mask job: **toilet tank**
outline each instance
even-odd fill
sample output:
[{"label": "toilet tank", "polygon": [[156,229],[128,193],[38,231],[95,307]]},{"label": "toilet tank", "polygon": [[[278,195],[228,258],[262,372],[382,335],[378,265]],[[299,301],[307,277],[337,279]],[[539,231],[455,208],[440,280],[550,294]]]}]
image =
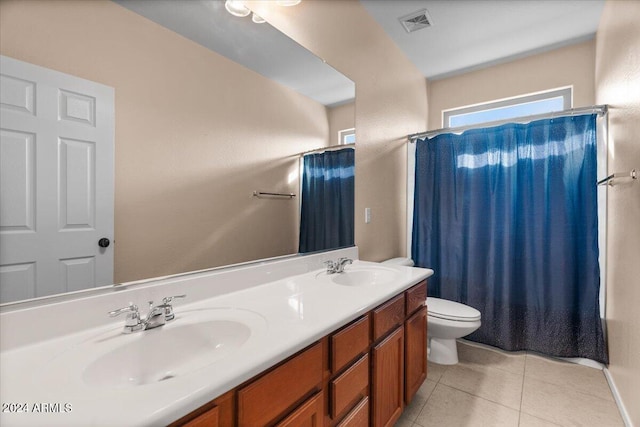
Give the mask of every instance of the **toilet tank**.
[{"label": "toilet tank", "polygon": [[382,264],[402,265],[403,266],[414,266],[414,263],[412,259],[404,257],[396,257],[398,258],[393,258],[382,262]]}]

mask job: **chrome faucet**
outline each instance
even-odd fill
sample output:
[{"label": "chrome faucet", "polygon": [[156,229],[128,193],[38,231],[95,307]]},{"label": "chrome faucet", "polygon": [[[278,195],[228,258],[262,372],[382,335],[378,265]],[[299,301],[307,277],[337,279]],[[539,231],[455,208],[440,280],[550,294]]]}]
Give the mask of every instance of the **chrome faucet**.
[{"label": "chrome faucet", "polygon": [[353,263],[353,260],[348,258],[339,258],[336,262],[329,260],[324,262],[327,268],[326,274],[330,274],[339,273],[343,273],[345,265]]},{"label": "chrome faucet", "polygon": [[162,326],[166,323],[165,314],[166,305],[162,304],[154,307],[153,301],[148,301],[149,305],[149,310],[146,317],[142,322],[144,326],[144,330],[151,329]]},{"label": "chrome faucet", "polygon": [[345,265],[354,263],[353,262],[353,260],[348,258],[339,258],[335,266],[336,271],[334,272],[339,273],[343,273]]},{"label": "chrome faucet", "polygon": [[177,295],[163,298],[163,304],[154,307],[153,301],[149,301],[149,310],[145,318],[141,320],[138,306],[132,303],[125,307],[107,313],[110,317],[114,317],[124,313],[127,313],[123,332],[127,334],[143,330],[151,329],[162,326],[168,321],[173,320],[175,317],[171,303],[175,298],[185,298],[187,295]]}]

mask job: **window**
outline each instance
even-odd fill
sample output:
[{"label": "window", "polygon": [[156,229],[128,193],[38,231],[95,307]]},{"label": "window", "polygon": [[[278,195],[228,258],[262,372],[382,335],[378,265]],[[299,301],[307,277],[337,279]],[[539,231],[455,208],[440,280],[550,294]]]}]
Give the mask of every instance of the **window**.
[{"label": "window", "polygon": [[572,107],[572,86],[548,91],[525,95],[517,97],[443,111],[443,127],[457,127],[499,121],[514,118],[565,110]]},{"label": "window", "polygon": [[346,129],[339,131],[339,144],[342,145],[349,144],[353,144],[357,141],[356,140],[355,128],[348,128],[350,129]]}]

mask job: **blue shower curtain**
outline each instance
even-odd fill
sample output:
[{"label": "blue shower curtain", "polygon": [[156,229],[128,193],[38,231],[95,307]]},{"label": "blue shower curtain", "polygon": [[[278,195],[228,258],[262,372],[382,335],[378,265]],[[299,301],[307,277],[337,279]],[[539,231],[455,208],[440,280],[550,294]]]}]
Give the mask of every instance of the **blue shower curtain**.
[{"label": "blue shower curtain", "polygon": [[435,274],[429,283],[429,295],[456,301],[475,307],[482,313],[482,326],[467,339],[509,350],[530,350],[561,357],[584,357],[607,364],[608,360],[599,313],[599,280],[596,181],[596,115],[583,115],[535,121],[528,124],[508,124],[491,128],[469,130],[460,135],[442,134],[430,140],[417,140],[412,256],[418,266],[434,268]]},{"label": "blue shower curtain", "polygon": [[301,217],[299,247],[299,252],[303,253],[349,246],[354,245],[354,151],[351,147],[335,151],[328,151],[304,156],[303,163]]}]

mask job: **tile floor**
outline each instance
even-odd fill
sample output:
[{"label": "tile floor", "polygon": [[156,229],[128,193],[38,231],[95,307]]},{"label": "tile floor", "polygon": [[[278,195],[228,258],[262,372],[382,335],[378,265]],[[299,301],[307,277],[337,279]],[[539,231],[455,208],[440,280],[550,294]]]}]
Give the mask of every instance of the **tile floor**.
[{"label": "tile floor", "polygon": [[528,427],[578,426],[591,427],[625,427],[604,375],[600,370],[547,358],[527,352],[506,352],[462,341],[458,341],[459,365],[449,366],[428,363],[428,377],[395,427],[479,427],[483,426]]}]

